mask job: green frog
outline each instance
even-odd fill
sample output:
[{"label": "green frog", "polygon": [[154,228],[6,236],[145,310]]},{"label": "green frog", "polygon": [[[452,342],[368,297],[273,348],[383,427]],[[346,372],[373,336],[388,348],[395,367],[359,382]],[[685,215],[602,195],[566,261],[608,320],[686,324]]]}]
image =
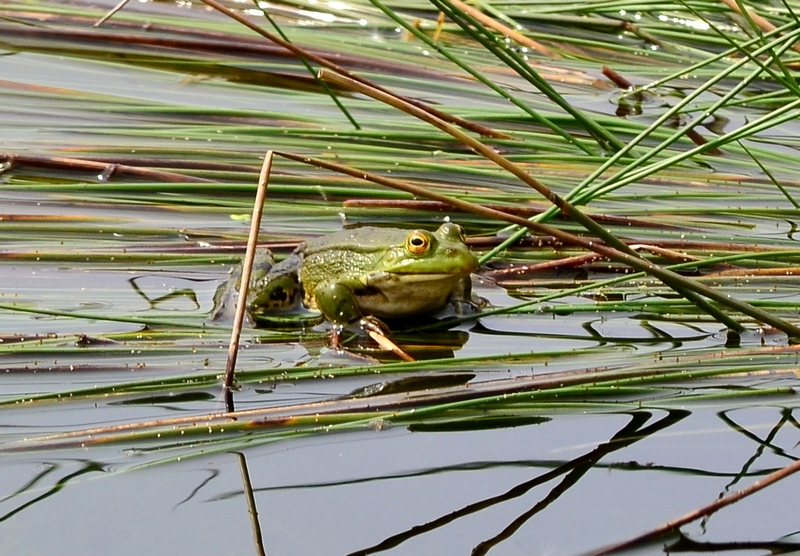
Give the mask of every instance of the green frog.
[{"label": "green frog", "polygon": [[255,322],[274,313],[298,308],[300,304],[321,314],[337,328],[357,322],[363,326],[378,319],[395,319],[418,316],[436,311],[448,303],[471,302],[471,287],[470,274],[478,268],[478,261],[466,245],[463,229],[454,223],[444,223],[435,232],[389,228],[366,227],[338,232],[309,241],[299,246],[295,252],[252,283],[248,297],[248,313]]}]

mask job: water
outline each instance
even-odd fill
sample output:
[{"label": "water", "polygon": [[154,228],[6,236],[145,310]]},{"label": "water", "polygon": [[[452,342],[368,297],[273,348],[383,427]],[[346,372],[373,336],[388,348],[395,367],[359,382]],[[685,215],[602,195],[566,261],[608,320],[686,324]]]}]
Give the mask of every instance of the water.
[{"label": "water", "polygon": [[[341,375],[318,364],[352,365],[326,353],[326,330],[244,330],[237,369],[243,384],[233,394],[239,412],[271,408],[296,416],[319,411],[320,430],[299,421],[266,425],[264,414],[218,425],[205,420],[224,409],[219,390],[229,342],[226,323],[210,322],[214,293],[242,254],[260,161],[268,148],[308,153],[399,177],[424,180],[440,191],[529,209],[542,200],[438,132],[364,98],[342,95],[365,129],[356,132],[330,101],[312,91],[306,75],[283,56],[145,49],[133,43],[34,38],[7,33],[7,54],[1,57],[0,153],[132,164],[205,180],[187,184],[60,165],[8,164],[0,175],[0,403],[0,441],[0,546],[10,554],[113,554],[259,554],[258,529],[267,555],[391,554],[581,554],[630,538],[752,483],[795,459],[798,445],[796,355],[783,334],[748,321],[738,348],[730,344],[724,327],[692,309],[658,304],[673,298],[666,288],[646,280],[544,303],[518,315],[484,315],[445,331],[396,330],[397,340],[419,359],[437,361],[412,371],[373,366]],[[751,247],[762,259],[737,265],[782,271],[795,265],[794,207],[738,150],[694,161],[633,184],[590,205],[589,211],[637,219],[607,226],[623,237],[706,258]],[[395,28],[365,8],[371,23],[358,33],[342,24],[333,41],[318,27],[291,26],[294,41],[339,51],[344,61],[395,89],[514,131],[516,140],[496,143],[553,187],[565,193],[599,163],[552,138],[484,89],[474,87],[436,57],[419,66],[419,44],[401,42]],[[491,240],[502,224],[457,212],[342,207],[348,198],[395,198],[366,183],[280,160],[274,168],[261,236],[281,256],[300,240],[358,223],[435,227],[446,217],[463,224],[471,236]],[[705,543],[782,542],[797,549],[793,496],[799,479],[793,477],[681,530],[690,538]],[[552,397],[519,397],[509,387],[552,376],[647,369],[675,373],[717,369],[752,373],[648,383],[633,381],[598,392],[589,387]],[[324,411],[444,392],[469,392],[500,385],[516,405],[468,407],[430,416],[424,403],[411,412],[357,420]],[[520,277],[517,292],[478,283],[475,292],[499,308],[619,273],[600,263]],[[592,84],[599,63],[569,59],[544,72],[579,106],[616,119],[614,94]],[[714,279],[713,286],[750,302],[783,302],[768,309],[794,322],[798,297],[791,274]],[[238,33],[236,25],[195,6],[140,3],[125,12],[138,21]],[[487,54],[464,43],[462,55],[548,114],[554,108]],[[198,433],[174,420],[150,436],[93,444],[105,428],[182,418],[202,424]],[[538,262],[577,254],[564,246],[511,250],[497,264]],[[645,101],[640,112],[614,124],[646,125],[666,106]],[[65,29],[88,29],[98,12],[47,22]],[[787,142],[779,152],[790,193],[794,146]],[[737,108],[731,129],[762,112],[749,106]],[[640,553],[661,553],[674,536],[637,548]],[[596,303],[606,300],[651,303],[614,310]],[[755,151],[770,162],[779,154],[762,145]],[[644,80],[660,50],[638,69]],[[51,436],[85,432],[62,445]],[[352,392],[377,391],[385,396],[350,398]],[[697,272],[736,270],[736,264]],[[363,344],[366,355],[386,356]]]},{"label": "water", "polygon": [[[345,554],[360,553],[421,554],[465,554],[483,542],[499,554],[575,554],[625,538],[623,531],[644,531],[699,506],[787,462],[776,447],[790,448],[798,439],[796,430],[783,428],[769,450],[721,421],[719,408],[705,407],[690,412],[655,410],[637,413],[643,427],[664,426],[663,430],[615,449],[604,444],[633,420],[630,414],[555,415],[545,423],[508,429],[454,433],[411,433],[401,427],[356,434],[324,436],[249,449],[244,454],[222,453],[158,467],[129,470],[153,459],[152,455],[126,455],[104,448],[20,457],[4,464],[3,489],[10,493],[24,487],[29,478],[48,472],[35,485],[2,502],[7,547],[24,554],[51,553],[99,553],[111,543],[119,554],[186,552],[244,554],[255,552],[241,473],[243,456],[258,506],[259,521],[267,554]],[[791,498],[785,495],[797,487],[797,479],[788,479],[781,487],[713,516],[702,530],[690,527],[688,535],[711,542],[775,538],[792,529]],[[727,414],[760,438],[781,418],[779,409],[754,405]],[[752,520],[752,515],[765,505],[771,509],[771,520]],[[53,535],[33,534],[46,525]],[[62,491],[54,492],[59,481],[67,482]]]}]

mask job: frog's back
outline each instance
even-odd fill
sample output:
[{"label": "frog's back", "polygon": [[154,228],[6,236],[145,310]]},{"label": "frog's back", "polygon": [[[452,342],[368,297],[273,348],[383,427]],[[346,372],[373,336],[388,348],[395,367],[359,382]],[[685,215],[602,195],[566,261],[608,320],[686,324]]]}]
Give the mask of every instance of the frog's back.
[{"label": "frog's back", "polygon": [[338,250],[359,253],[371,253],[383,250],[390,246],[403,245],[408,234],[409,230],[391,228],[369,227],[364,227],[348,230],[344,230],[309,240],[297,250],[305,257],[327,250],[334,251]]},{"label": "frog's back", "polygon": [[355,229],[342,231],[308,241],[297,250],[303,258],[299,276],[304,289],[304,303],[311,308],[315,306],[315,291],[318,284],[333,278],[344,280],[351,278],[355,279],[377,268],[388,249],[395,245],[403,244],[409,231],[404,230],[370,227],[364,227]]},{"label": "frog's back", "polygon": [[375,268],[381,259],[382,254],[373,252],[363,253],[351,250],[333,248],[325,250],[306,256],[300,270],[300,279],[307,293],[312,293],[318,283],[331,278],[357,275]]}]

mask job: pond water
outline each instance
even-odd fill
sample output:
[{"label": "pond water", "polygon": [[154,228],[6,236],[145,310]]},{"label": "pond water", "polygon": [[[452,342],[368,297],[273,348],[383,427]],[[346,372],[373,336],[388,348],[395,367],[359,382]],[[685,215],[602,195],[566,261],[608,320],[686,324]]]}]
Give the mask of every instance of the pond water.
[{"label": "pond water", "polygon": [[[397,327],[396,340],[421,362],[405,368],[365,341],[353,350],[385,361],[382,367],[327,351],[327,328],[243,330],[234,397],[241,419],[221,418],[220,378],[227,358],[229,324],[210,320],[216,291],[243,255],[258,170],[265,151],[272,148],[341,160],[396,177],[422,180],[440,192],[512,207],[542,208],[541,199],[458,144],[357,95],[342,95],[366,128],[355,132],[332,103],[317,93],[301,68],[282,55],[256,51],[255,40],[222,15],[184,3],[136,3],[94,43],[82,34],[109,5],[35,2],[1,7],[0,56],[2,195],[0,216],[0,547],[9,554],[214,554],[325,555],[584,554],[626,540],[753,483],[797,459],[797,352],[783,333],[748,319],[737,343],[720,323],[685,305],[667,288],[648,279],[569,295],[508,315],[487,312],[621,274],[618,266],[596,262],[510,278],[502,288],[476,276],[475,293],[490,304],[472,319],[441,328]],[[796,207],[737,151],[726,158],[695,160],[635,183],[590,204],[616,234],[700,257],[758,251],[746,275],[691,273],[704,282],[796,322],[798,293],[794,278]],[[366,34],[354,25],[309,26],[290,6],[284,21],[300,43],[335,53],[383,85],[520,135],[520,143],[498,141],[499,150],[524,163],[563,195],[595,168],[603,156],[582,156],[552,139],[501,100],[407,40],[369,6],[336,7],[367,18]],[[362,208],[346,204],[351,198],[397,202],[399,197],[370,184],[285,161],[276,163],[260,239],[282,256],[301,240],[359,223],[435,227],[447,217],[464,225],[477,252],[484,253],[504,225],[467,213],[403,207]],[[639,553],[716,551],[762,553],[800,549],[794,502],[800,478],[794,476],[652,543],[636,546]],[[613,117],[615,92],[599,83],[597,67],[579,57],[539,62],[566,96],[628,139],[632,133]],[[535,107],[552,112],[552,106],[484,51],[455,36],[464,56]],[[768,162],[791,193],[796,189],[795,140],[789,136],[777,150],[755,140],[750,147]],[[578,250],[525,245],[505,252],[481,272],[576,255]],[[231,48],[208,53],[197,45],[140,42],[144,22],[173,41],[225,32]],[[626,51],[618,60],[642,82],[661,72]],[[574,389],[521,393],[516,387],[551,377],[569,382]],[[630,123],[643,126],[674,100],[675,88]],[[764,112],[758,105],[729,110],[734,128]],[[465,405],[474,391],[498,395],[485,405]],[[64,34],[38,34],[18,19]],[[620,36],[621,47],[634,49],[637,39]],[[386,70],[384,57],[396,57],[397,70]],[[614,371],[622,382],[601,382]],[[433,403],[454,403],[435,414]],[[556,24],[542,17],[540,32]]]},{"label": "pond water", "polygon": [[[718,407],[641,411],[633,415],[601,412],[581,415],[555,415],[545,422],[507,429],[454,432],[410,432],[404,428],[303,439],[150,467],[152,455],[117,450],[95,449],[4,458],[3,489],[12,495],[2,501],[6,548],[22,553],[100,553],[112,545],[118,554],[193,552],[239,554],[257,553],[241,473],[246,468],[258,508],[258,520],[267,554],[464,554],[487,542],[496,554],[579,553],[620,539],[620,531],[643,531],[701,505],[786,463],[786,453],[798,440],[797,430],[780,429],[765,446],[752,437],[767,438],[786,414],[774,401],[731,410]],[[795,529],[789,493],[797,486],[791,482],[723,512],[685,533],[708,542],[739,542],[777,538]],[[770,520],[752,518],[766,507],[770,508]],[[631,428],[642,430],[646,437],[619,433]],[[47,430],[64,417],[51,414]],[[48,526],[54,535],[35,534]]]}]

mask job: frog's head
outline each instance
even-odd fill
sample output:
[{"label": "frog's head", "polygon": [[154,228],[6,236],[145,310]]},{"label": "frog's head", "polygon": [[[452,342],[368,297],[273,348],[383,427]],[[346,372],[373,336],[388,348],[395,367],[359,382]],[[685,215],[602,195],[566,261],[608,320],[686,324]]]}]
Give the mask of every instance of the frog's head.
[{"label": "frog's head", "polygon": [[478,261],[466,245],[464,233],[461,227],[452,223],[445,223],[434,232],[415,230],[408,231],[403,244],[391,247],[381,261],[381,270],[392,273],[407,275],[416,274],[467,276],[478,268]]}]

